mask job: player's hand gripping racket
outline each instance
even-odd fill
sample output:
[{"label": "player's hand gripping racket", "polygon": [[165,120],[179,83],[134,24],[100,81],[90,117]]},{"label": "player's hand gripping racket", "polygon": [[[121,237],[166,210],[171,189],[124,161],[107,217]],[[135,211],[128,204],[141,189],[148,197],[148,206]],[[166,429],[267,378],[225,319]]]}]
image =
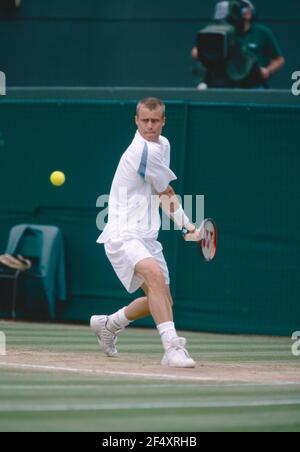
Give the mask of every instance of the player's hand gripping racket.
[{"label": "player's hand gripping racket", "polygon": [[195,241],[203,258],[208,262],[214,259],[216,254],[217,246],[217,229],[216,224],[214,220],[210,218],[203,221],[200,227],[193,232],[189,232],[186,228],[183,228],[182,232],[184,240],[189,241]]}]

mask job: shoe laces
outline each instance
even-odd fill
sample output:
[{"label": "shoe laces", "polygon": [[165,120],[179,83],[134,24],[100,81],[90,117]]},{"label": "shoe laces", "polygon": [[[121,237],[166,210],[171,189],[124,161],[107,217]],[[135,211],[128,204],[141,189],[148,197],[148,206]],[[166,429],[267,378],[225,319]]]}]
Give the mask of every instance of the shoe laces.
[{"label": "shoe laces", "polygon": [[176,337],[178,338],[174,338],[171,342],[170,347],[172,347],[180,349],[185,349],[186,343],[186,339],[182,337]]},{"label": "shoe laces", "polygon": [[107,327],[108,319],[105,324],[105,330],[111,335],[115,337],[124,329],[122,328],[120,328],[113,332]]},{"label": "shoe laces", "polygon": [[112,333],[105,325],[105,327],[102,331],[102,335],[104,336],[104,339],[106,339],[110,341],[115,345],[117,341],[117,337],[116,334]]},{"label": "shoe laces", "polygon": [[189,354],[185,347],[186,345],[186,339],[182,337],[178,337],[174,339],[173,339],[171,343],[170,348],[174,348],[176,350],[183,352],[188,359],[192,359]]}]

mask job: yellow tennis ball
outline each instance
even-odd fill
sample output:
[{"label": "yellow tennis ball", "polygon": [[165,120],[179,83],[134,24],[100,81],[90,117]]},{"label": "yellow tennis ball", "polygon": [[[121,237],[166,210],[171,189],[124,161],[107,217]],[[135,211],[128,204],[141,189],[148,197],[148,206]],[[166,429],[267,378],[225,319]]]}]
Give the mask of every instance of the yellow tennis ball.
[{"label": "yellow tennis ball", "polygon": [[51,173],[50,179],[51,183],[55,186],[59,187],[59,186],[63,185],[66,179],[65,175],[63,172],[59,171],[55,171]]}]

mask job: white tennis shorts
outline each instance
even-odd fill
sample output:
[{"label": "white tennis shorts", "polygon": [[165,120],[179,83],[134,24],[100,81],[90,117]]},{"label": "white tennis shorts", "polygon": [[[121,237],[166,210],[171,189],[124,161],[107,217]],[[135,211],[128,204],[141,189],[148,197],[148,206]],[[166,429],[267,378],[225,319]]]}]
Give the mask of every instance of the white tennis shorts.
[{"label": "white tennis shorts", "polygon": [[153,257],[159,264],[162,270],[167,286],[170,282],[168,268],[162,251],[163,247],[158,241],[154,240],[132,239],[124,241],[119,239],[108,240],[104,245],[106,254],[118,277],[128,292],[133,293],[144,284],[144,279],[135,274],[135,267],[137,263],[146,258]]}]

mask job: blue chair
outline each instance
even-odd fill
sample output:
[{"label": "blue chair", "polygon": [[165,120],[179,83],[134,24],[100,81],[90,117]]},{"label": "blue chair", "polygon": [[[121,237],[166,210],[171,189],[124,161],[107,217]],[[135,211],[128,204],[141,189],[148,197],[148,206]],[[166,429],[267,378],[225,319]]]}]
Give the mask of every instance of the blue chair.
[{"label": "blue chair", "polygon": [[21,224],[12,228],[10,232],[6,253],[13,255],[19,254],[32,262],[32,268],[26,272],[22,272],[15,276],[14,285],[15,283],[12,305],[12,316],[16,318],[16,307],[17,299],[27,300],[23,307],[27,309],[26,317],[33,315],[41,308],[47,308],[49,314],[49,318],[53,320],[55,317],[55,307],[58,300],[62,301],[66,300],[66,289],[65,266],[64,249],[63,240],[61,232],[58,227],[30,224]]}]

